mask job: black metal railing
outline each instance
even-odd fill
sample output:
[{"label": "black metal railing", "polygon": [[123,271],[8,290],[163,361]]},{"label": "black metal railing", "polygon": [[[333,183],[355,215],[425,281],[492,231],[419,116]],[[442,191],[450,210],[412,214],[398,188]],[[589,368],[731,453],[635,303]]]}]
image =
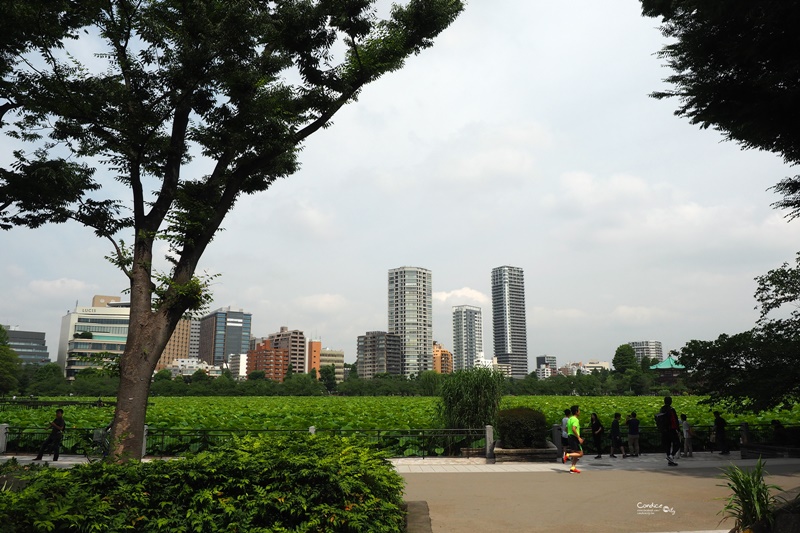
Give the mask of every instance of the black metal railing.
[{"label": "black metal railing", "polygon": [[[235,438],[247,435],[283,435],[317,433],[359,438],[368,445],[386,451],[393,457],[418,457],[480,455],[486,446],[485,429],[458,430],[432,429],[398,430],[394,429],[357,430],[346,430],[331,428],[311,428],[307,430],[255,430],[221,429],[212,430],[148,428],[145,444],[145,455],[167,457],[210,450]],[[47,429],[34,429],[10,426],[7,430],[6,441],[6,453],[35,453],[50,433]],[[81,454],[87,442],[91,442],[94,428],[71,428],[64,432],[61,445],[62,454]]]}]

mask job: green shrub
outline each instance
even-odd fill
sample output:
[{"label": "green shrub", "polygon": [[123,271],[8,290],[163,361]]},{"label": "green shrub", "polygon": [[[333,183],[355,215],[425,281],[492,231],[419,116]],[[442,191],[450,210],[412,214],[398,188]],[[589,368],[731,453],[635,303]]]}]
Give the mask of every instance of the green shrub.
[{"label": "green shrub", "polygon": [[95,463],[64,469],[45,468],[34,472],[16,472],[29,483],[21,490],[0,490],[0,521],[9,533],[41,531],[228,532],[392,532],[404,530],[404,513],[401,508],[403,481],[381,454],[355,439],[318,435],[277,437],[247,437],[213,451],[175,460],[125,464]]},{"label": "green shrub", "polygon": [[504,448],[518,448],[545,447],[548,428],[545,414],[540,411],[525,407],[518,407],[499,411],[498,416],[497,429]]}]

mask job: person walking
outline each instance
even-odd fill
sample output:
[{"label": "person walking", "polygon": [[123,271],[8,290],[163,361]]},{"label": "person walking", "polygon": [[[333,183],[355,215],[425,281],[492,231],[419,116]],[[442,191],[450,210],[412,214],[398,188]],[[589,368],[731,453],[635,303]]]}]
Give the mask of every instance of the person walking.
[{"label": "person walking", "polygon": [[602,458],[602,442],[604,431],[604,426],[600,421],[596,413],[591,413],[591,419],[590,423],[594,445],[597,453],[594,459],[598,459]]},{"label": "person walking", "polygon": [[680,417],[681,421],[681,425],[683,436],[683,457],[692,457],[693,455],[692,437],[694,436],[694,432],[692,427],[688,421],[686,414],[681,414]]},{"label": "person walking", "polygon": [[669,466],[678,466],[674,459],[680,448],[679,424],[676,411],[672,406],[672,399],[669,395],[664,398],[664,403],[659,412],[655,417],[657,427],[661,435],[662,446],[665,450],[667,461]]},{"label": "person walking", "polygon": [[617,412],[614,414],[614,418],[611,425],[610,436],[611,443],[610,456],[612,459],[617,457],[614,453],[616,449],[619,449],[623,458],[627,457],[623,444],[620,427],[621,414]]},{"label": "person walking", "polygon": [[66,425],[66,424],[63,418],[63,409],[56,409],[56,417],[50,424],[51,432],[50,434],[40,447],[37,455],[34,460],[42,460],[44,453],[52,448],[53,452],[53,461],[57,461],[59,457],[60,445]]},{"label": "person walking", "polygon": [[628,433],[629,455],[635,457],[639,457],[639,444],[640,432],[639,430],[640,422],[637,416],[636,412],[632,412],[626,419],[626,424],[628,428]]},{"label": "person walking", "polygon": [[728,455],[730,453],[726,436],[725,428],[727,424],[724,418],[722,418],[719,411],[713,411],[714,419],[714,424],[715,444],[719,447],[721,455]]},{"label": "person walking", "polygon": [[568,423],[568,430],[569,452],[564,454],[562,458],[562,463],[566,463],[569,459],[571,462],[570,473],[574,473],[578,474],[582,472],[576,467],[579,460],[583,455],[582,445],[584,440],[580,435],[580,424],[579,419],[580,411],[579,406],[575,405],[570,408],[571,414]]}]

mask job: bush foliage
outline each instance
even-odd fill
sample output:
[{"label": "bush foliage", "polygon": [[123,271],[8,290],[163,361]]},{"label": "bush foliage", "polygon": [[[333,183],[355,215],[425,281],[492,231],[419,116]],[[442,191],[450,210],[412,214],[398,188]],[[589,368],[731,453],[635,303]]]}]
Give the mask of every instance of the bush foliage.
[{"label": "bush foliage", "polygon": [[546,439],[549,429],[545,415],[540,411],[525,407],[518,407],[499,411],[497,429],[504,448],[521,448],[542,447],[546,446]]},{"label": "bush foliage", "polygon": [[391,532],[404,530],[404,512],[401,508],[403,482],[382,454],[353,439],[315,435],[301,437],[248,437],[214,451],[176,460],[121,464],[99,462],[66,469],[43,468],[13,472],[27,486],[14,490],[0,490],[0,521],[9,533],[44,531],[225,532]]}]

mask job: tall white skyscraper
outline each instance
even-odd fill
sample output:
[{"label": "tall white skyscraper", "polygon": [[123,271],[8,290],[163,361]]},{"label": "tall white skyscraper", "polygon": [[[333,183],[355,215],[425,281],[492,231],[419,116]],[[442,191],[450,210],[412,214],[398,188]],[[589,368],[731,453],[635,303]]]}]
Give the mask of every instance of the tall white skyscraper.
[{"label": "tall white skyscraper", "polygon": [[400,267],[388,271],[388,333],[397,335],[401,338],[402,352],[402,371],[405,376],[417,375],[424,371],[433,369],[432,289],[432,276],[429,270],[416,267]]},{"label": "tall white skyscraper", "polygon": [[483,357],[482,322],[482,315],[481,308],[467,305],[453,306],[453,365],[455,371],[473,368],[477,359]]},{"label": "tall white skyscraper", "polygon": [[523,379],[528,373],[528,364],[525,299],[524,288],[524,276],[522,268],[510,266],[502,266],[493,269],[491,275],[494,354],[499,364],[506,364],[510,366],[512,378]]}]

